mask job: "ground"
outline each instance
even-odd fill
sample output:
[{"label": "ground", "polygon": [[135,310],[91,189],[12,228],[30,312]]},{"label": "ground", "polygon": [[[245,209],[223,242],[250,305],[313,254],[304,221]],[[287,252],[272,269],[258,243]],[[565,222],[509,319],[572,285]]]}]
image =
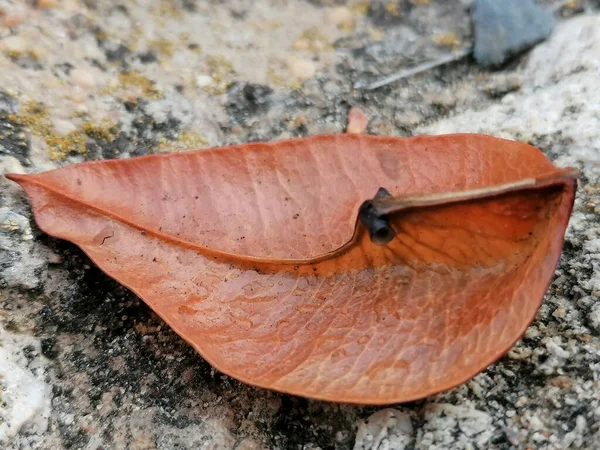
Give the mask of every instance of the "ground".
[{"label": "ground", "polygon": [[[337,1],[333,0],[142,0],[97,2],[86,0],[0,1],[0,167],[3,172],[37,172],[85,160],[119,158],[244,142],[343,132],[349,108],[357,104],[370,116],[369,133],[401,136],[455,132],[481,132],[535,144],[557,164],[581,169],[580,185],[560,264],[539,314],[521,341],[504,357],[469,382],[449,392],[416,402],[382,408],[343,405],[309,400],[250,387],[216,372],[146,307],[142,301],[102,273],[73,245],[48,237],[35,226],[28,203],[18,185],[0,178],[0,444],[7,449],[351,449],[594,449],[600,441],[600,139],[598,76],[600,72],[600,16],[594,3],[569,2],[557,11],[558,25],[548,40],[496,71],[479,68],[470,58],[371,91],[354,88],[355,83],[372,80],[472,43],[468,0]],[[551,8],[565,2],[542,2]]]}]

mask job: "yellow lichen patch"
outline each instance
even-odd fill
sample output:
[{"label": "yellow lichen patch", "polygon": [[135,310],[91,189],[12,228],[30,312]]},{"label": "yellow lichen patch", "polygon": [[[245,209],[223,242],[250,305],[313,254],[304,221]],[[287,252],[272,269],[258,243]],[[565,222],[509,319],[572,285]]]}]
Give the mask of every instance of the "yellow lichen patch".
[{"label": "yellow lichen patch", "polygon": [[412,4],[417,5],[428,5],[430,2],[430,0],[410,0]]},{"label": "yellow lichen patch", "polygon": [[119,72],[119,81],[122,87],[127,87],[136,86],[140,88],[143,95],[149,99],[155,100],[162,97],[163,93],[155,87],[155,83],[153,81],[137,72],[133,71],[128,71],[124,72]]},{"label": "yellow lichen patch", "polygon": [[283,22],[279,20],[270,20],[272,21],[264,22],[256,22],[251,24],[252,27],[258,32],[264,32],[273,31],[278,29],[284,26]]},{"label": "yellow lichen patch", "polygon": [[230,61],[222,56],[216,56],[210,55],[206,57],[206,63],[211,71],[213,77],[216,75],[230,75],[234,73],[233,67]]},{"label": "yellow lichen patch", "polygon": [[20,50],[12,49],[8,49],[4,51],[5,55],[12,59],[14,61],[23,58],[28,58],[34,61],[38,61],[42,58],[39,50],[34,49]]},{"label": "yellow lichen patch", "polygon": [[[94,35],[97,40],[102,41],[106,40],[110,38],[110,34],[102,29],[98,28],[96,28],[94,32]],[[91,25],[89,22],[88,25]]]},{"label": "yellow lichen patch", "polygon": [[143,39],[145,34],[143,29],[141,25],[135,22],[131,26],[127,40],[124,45],[129,49],[133,51],[138,50],[139,44]]},{"label": "yellow lichen patch", "polygon": [[39,102],[33,101],[27,101],[22,104],[20,114],[9,114],[8,119],[13,122],[17,123],[26,127],[34,134],[39,135],[43,135],[50,132],[52,128],[49,118],[47,107]]},{"label": "yellow lichen patch", "polygon": [[114,141],[118,135],[118,128],[116,123],[108,121],[105,121],[98,125],[96,125],[91,122],[87,122],[83,124],[82,129],[86,136],[93,138],[97,140],[106,141]]},{"label": "yellow lichen patch", "polygon": [[354,31],[356,27],[356,23],[355,19],[350,19],[352,20],[347,20],[342,22],[338,25],[338,29],[341,31],[349,33]]},{"label": "yellow lichen patch", "polygon": [[176,47],[174,43],[166,39],[157,39],[148,42],[148,48],[164,57],[169,58],[173,55]]},{"label": "yellow lichen patch", "polygon": [[103,141],[111,141],[115,139],[118,133],[116,124],[108,122],[103,123],[99,125],[95,125],[89,122],[84,123],[82,127],[64,135],[58,134],[53,127],[49,115],[48,108],[44,105],[38,102],[32,101],[28,101],[23,103],[21,110],[19,114],[10,114],[8,118],[13,122],[21,125],[29,129],[32,134],[40,137],[45,141],[50,158],[54,160],[62,160],[69,154],[76,153],[83,154],[86,152],[85,143],[88,138],[92,138]]},{"label": "yellow lichen patch", "polygon": [[279,63],[277,68],[271,66],[267,71],[266,77],[269,84],[272,85],[284,88],[295,90],[301,89],[303,85],[302,81],[295,78],[291,76],[283,67],[279,67]]},{"label": "yellow lichen patch", "polygon": [[322,33],[320,29],[315,26],[304,30],[297,40],[294,43],[294,49],[299,50],[308,50],[316,52],[327,51],[333,50],[333,45],[329,41],[328,37]]},{"label": "yellow lichen patch", "polygon": [[379,28],[370,28],[368,31],[370,39],[373,41],[378,42],[383,41],[385,37],[385,32],[383,29]]},{"label": "yellow lichen patch", "polygon": [[162,136],[159,140],[158,149],[162,152],[166,152],[185,151],[203,148],[208,146],[208,140],[199,133],[186,131],[179,134],[179,137],[173,141],[168,140]]},{"label": "yellow lichen patch", "polygon": [[433,36],[432,39],[434,43],[440,46],[454,48],[458,48],[461,44],[459,36],[454,32],[441,32],[443,33],[438,33]]},{"label": "yellow lichen patch", "polygon": [[210,73],[213,82],[206,86],[201,87],[208,95],[219,95],[225,92],[232,83],[232,77],[235,73],[232,64],[225,58],[221,56],[208,55],[205,61]]},{"label": "yellow lichen patch", "polygon": [[363,16],[367,14],[371,2],[368,0],[363,0],[365,1],[360,1],[350,5],[350,9],[351,9],[353,13],[359,16]]},{"label": "yellow lichen patch", "polygon": [[399,7],[397,2],[393,0],[390,0],[386,5],[386,11],[393,16],[398,17],[400,16],[400,12]]},{"label": "yellow lichen patch", "polygon": [[177,6],[177,2],[170,0],[160,0],[159,5],[152,11],[156,16],[162,20],[166,18],[170,18],[177,19],[183,17],[183,11]]},{"label": "yellow lichen patch", "polygon": [[48,151],[49,155],[52,160],[62,160],[69,154],[75,153],[84,154],[86,153],[85,143],[87,138],[85,134],[82,130],[76,130],[64,136],[62,136],[54,132],[52,132],[45,136],[45,140],[48,147]]},{"label": "yellow lichen patch", "polygon": [[42,138],[47,144],[50,157],[55,160],[64,159],[68,153],[85,153],[85,133],[77,129],[63,137],[55,131],[50,120],[48,110],[46,106],[38,102],[32,101],[28,101],[23,103],[20,113],[17,115],[13,114],[9,115],[9,120],[28,128],[31,133]]},{"label": "yellow lichen patch", "polygon": [[98,125],[88,122],[84,123],[81,128],[69,133],[65,136],[60,136],[52,130],[46,138],[46,141],[51,159],[58,160],[64,159],[69,154],[74,153],[85,154],[86,151],[85,144],[88,138],[92,138],[96,140],[108,142],[114,141],[118,134],[118,130],[116,124],[112,122],[107,121]]},{"label": "yellow lichen patch", "polygon": [[290,78],[287,78],[274,68],[269,68],[267,71],[267,80],[268,80],[270,84],[282,87],[287,87],[289,86],[288,79]]}]

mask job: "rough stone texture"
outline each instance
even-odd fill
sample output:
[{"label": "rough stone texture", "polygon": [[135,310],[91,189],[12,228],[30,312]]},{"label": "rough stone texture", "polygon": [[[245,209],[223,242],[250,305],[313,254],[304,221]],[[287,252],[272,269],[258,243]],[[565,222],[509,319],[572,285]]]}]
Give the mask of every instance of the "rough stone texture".
[{"label": "rough stone texture", "polygon": [[[580,166],[582,179],[561,262],[540,312],[524,338],[503,358],[469,382],[445,394],[390,409],[331,404],[282,395],[244,385],[213,370],[136,297],[103,274],[75,246],[46,236],[35,227],[28,204],[19,187],[0,177],[0,405],[0,447],[8,449],[265,449],[486,449],[593,449],[600,440],[600,271],[599,128],[600,17],[589,3],[584,9],[589,14],[560,23],[551,37],[512,69],[489,74],[466,60],[368,93],[351,89],[356,80],[377,77],[448,51],[435,36],[452,32],[461,44],[471,45],[469,0],[388,2],[345,2],[353,20],[339,22],[341,2],[292,0],[102,2],[65,0],[37,10],[30,2],[0,0],[0,170],[36,172],[83,160],[128,157],[152,152],[343,131],[350,106],[358,105],[371,117],[368,132],[403,136],[419,133],[477,131],[534,143],[559,164]],[[303,66],[309,60],[317,73],[305,82],[294,79],[290,67]]]},{"label": "rough stone texture", "polygon": [[499,66],[515,55],[528,49],[548,37],[556,23],[551,12],[542,6],[538,6],[533,0],[504,0],[500,2],[493,0],[475,0],[473,4],[473,21],[475,41],[474,50],[474,56],[477,62],[485,66]]},{"label": "rough stone texture", "polygon": [[413,428],[410,415],[395,409],[390,408],[383,409],[371,415],[360,424],[356,436],[354,450],[365,450],[369,449],[386,450],[392,449],[403,450],[410,444],[413,439]]}]

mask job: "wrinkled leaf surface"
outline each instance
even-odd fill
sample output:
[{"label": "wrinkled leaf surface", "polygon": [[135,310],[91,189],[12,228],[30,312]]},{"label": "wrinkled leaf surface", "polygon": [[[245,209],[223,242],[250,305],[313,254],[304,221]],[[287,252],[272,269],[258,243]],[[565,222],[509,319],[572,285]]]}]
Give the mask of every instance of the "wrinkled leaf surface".
[{"label": "wrinkled leaf surface", "polygon": [[[132,290],[217,369],[250,384],[313,398],[369,404],[384,404],[421,398],[464,382],[505,353],[523,333],[536,312],[554,272],[574,198],[575,176],[555,168],[539,150],[524,144],[478,135],[425,136],[405,139],[347,134],[229,147],[174,154],[78,164],[41,174],[10,176],[27,190],[39,226],[48,234],[74,242],[105,272]],[[409,208],[388,216],[396,237],[386,245],[375,245],[357,217],[360,205],[384,186],[395,199],[492,187],[526,179],[549,179],[544,185],[455,203]]]}]

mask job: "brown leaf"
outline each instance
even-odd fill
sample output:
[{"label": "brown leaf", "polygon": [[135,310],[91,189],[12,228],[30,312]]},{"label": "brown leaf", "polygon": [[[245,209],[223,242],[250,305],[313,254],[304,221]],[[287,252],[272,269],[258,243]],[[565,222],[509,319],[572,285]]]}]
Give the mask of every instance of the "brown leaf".
[{"label": "brown leaf", "polygon": [[383,404],[413,400],[456,386],[491,364],[515,343],[533,318],[554,273],[574,199],[577,171],[558,169],[535,147],[481,135],[424,136],[404,139],[347,134],[329,135],[271,143],[260,143],[174,154],[78,164],[36,175],[9,175],[27,190],[39,227],[49,234],[76,243],[102,270],[138,294],[179,334],[218,370],[253,385],[314,398],[368,404]]}]

